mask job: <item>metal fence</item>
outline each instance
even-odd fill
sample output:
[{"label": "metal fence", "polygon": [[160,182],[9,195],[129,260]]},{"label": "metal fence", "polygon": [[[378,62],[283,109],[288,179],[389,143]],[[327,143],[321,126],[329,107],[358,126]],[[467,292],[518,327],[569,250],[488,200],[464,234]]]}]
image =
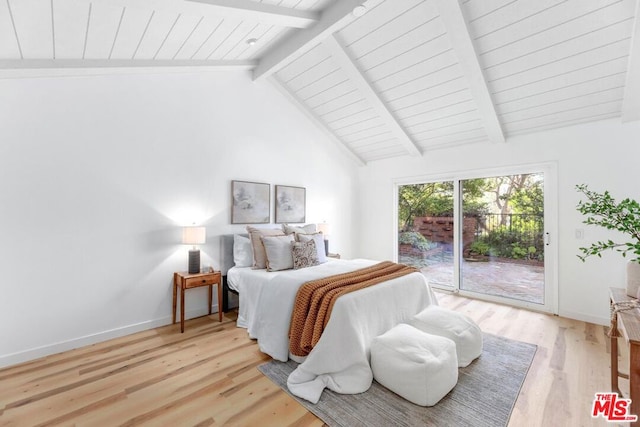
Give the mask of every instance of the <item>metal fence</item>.
[{"label": "metal fence", "polygon": [[476,217],[477,223],[475,241],[480,241],[485,243],[501,256],[540,258],[544,252],[544,243],[543,239],[544,229],[543,215],[523,214],[485,214]]}]

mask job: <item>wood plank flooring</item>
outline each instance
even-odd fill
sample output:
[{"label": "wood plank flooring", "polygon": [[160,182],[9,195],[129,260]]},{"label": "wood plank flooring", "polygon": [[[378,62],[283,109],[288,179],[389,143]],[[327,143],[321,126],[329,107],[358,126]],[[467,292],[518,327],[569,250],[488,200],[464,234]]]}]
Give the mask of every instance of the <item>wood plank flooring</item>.
[{"label": "wood plank flooring", "polygon": [[[227,313],[222,324],[217,321],[217,314],[187,321],[182,335],[178,324],[166,326],[55,355],[0,370],[0,426],[28,426],[61,425],[94,426],[134,425],[157,426],[323,426],[322,422],[259,372],[255,367],[269,360],[248,337],[245,330],[235,327],[235,313]],[[603,425],[603,420],[592,420],[590,412],[595,392],[607,391],[609,386],[609,356],[604,328],[596,325],[465,298],[450,294],[438,293],[440,305],[461,311],[474,319],[485,332],[539,345],[538,350],[511,417],[509,426],[578,426]]]}]

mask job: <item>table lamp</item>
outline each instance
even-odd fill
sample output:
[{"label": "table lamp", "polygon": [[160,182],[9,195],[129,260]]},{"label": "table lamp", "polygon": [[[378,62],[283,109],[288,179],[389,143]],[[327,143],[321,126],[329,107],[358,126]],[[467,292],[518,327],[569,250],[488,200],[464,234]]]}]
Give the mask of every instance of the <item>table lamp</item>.
[{"label": "table lamp", "polygon": [[328,256],[329,252],[329,242],[327,236],[328,238],[329,230],[329,225],[326,223],[321,223],[317,224],[317,230],[318,232],[322,232],[324,240],[325,250],[325,255]]},{"label": "table lamp", "polygon": [[200,252],[196,245],[204,244],[206,240],[206,231],[205,227],[199,227],[191,226],[183,228],[182,243],[184,244],[193,245],[193,248],[189,250],[188,272],[190,274],[200,273]]}]

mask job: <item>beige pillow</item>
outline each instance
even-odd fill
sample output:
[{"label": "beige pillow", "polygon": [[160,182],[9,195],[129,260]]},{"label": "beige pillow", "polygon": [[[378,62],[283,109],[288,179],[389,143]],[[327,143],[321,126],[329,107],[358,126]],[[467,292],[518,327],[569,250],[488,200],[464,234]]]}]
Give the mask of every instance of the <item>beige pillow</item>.
[{"label": "beige pillow", "polygon": [[283,224],[282,226],[285,234],[299,233],[306,234],[311,234],[316,232],[317,230],[316,224],[309,224],[302,226],[292,226],[287,224]]},{"label": "beige pillow", "polygon": [[247,226],[247,231],[250,237],[253,253],[253,269],[262,269],[266,268],[266,260],[267,262],[266,252],[261,237],[266,236],[280,236],[285,235],[281,229],[263,229]]}]

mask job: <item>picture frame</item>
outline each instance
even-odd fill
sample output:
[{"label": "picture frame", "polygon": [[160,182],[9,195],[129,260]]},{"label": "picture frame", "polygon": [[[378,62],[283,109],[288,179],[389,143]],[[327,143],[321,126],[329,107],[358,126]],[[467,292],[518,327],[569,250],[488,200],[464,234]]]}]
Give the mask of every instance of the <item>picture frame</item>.
[{"label": "picture frame", "polygon": [[302,223],[306,222],[306,190],[304,187],[300,187],[280,185],[275,185],[275,223]]},{"label": "picture frame", "polygon": [[264,183],[245,181],[231,180],[231,224],[257,224],[270,223],[271,219],[270,214],[270,184]]}]

